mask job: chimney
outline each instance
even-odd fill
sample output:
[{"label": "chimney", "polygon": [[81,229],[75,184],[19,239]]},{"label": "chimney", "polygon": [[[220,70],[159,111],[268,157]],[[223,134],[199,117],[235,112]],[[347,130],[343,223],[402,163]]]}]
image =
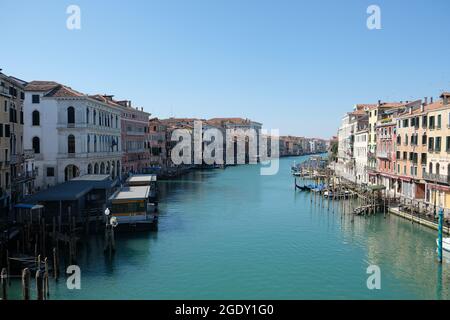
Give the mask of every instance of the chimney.
[{"label": "chimney", "polygon": [[433,97],[430,97],[430,103],[433,103]]},{"label": "chimney", "polygon": [[446,105],[449,103],[449,94],[445,93],[443,93],[441,97],[442,97],[443,101],[443,104]]},{"label": "chimney", "polygon": [[109,101],[112,101],[114,96],[115,95],[110,95],[104,94],[103,97]]},{"label": "chimney", "polygon": [[378,100],[378,106],[381,106],[381,100]]}]

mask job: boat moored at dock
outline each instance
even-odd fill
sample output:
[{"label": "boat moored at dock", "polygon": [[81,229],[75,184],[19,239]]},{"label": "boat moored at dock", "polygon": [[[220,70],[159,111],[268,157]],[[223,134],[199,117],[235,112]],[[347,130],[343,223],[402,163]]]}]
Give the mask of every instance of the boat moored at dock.
[{"label": "boat moored at dock", "polygon": [[150,186],[125,186],[112,195],[109,199],[109,205],[112,216],[117,218],[118,226],[118,230],[129,229],[143,229],[141,230],[153,229],[157,227],[158,215],[155,205],[151,202],[149,197],[150,193]]}]

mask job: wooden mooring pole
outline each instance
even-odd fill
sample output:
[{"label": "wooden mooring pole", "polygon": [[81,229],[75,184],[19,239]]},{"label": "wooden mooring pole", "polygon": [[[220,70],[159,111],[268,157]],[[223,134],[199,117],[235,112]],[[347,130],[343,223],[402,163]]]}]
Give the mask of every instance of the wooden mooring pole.
[{"label": "wooden mooring pole", "polygon": [[30,298],[30,272],[28,268],[25,268],[22,272],[22,295],[24,300],[29,300]]},{"label": "wooden mooring pole", "polygon": [[3,268],[0,275],[1,288],[2,292],[2,300],[7,300],[7,296],[8,280],[8,276],[7,269],[5,268]]}]

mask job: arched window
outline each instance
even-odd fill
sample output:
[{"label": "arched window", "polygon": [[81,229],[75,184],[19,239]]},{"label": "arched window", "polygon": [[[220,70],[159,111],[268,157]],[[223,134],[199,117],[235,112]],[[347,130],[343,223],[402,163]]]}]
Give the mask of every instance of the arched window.
[{"label": "arched window", "polygon": [[73,154],[75,153],[75,137],[73,135],[69,135],[68,138],[68,153]]},{"label": "arched window", "polygon": [[39,111],[35,110],[32,113],[32,125],[35,126],[39,126],[40,124],[40,115]]},{"label": "arched window", "polygon": [[92,170],[92,164],[89,164],[87,170],[88,174],[92,174],[93,173]]},{"label": "arched window", "polygon": [[68,124],[75,124],[75,111],[74,107],[69,107],[67,110],[67,120]]},{"label": "arched window", "polygon": [[116,124],[116,128],[118,128],[118,118],[117,114],[115,120]]},{"label": "arched window", "polygon": [[98,163],[95,163],[94,168],[94,174],[98,174],[99,172],[99,168]]},{"label": "arched window", "polygon": [[430,161],[429,168],[429,174],[432,174],[433,172],[433,165]]},{"label": "arched window", "polygon": [[90,150],[90,135],[87,135],[87,151],[89,154]]},{"label": "arched window", "polygon": [[89,124],[89,108],[86,108],[86,123]]},{"label": "arched window", "polygon": [[35,137],[32,139],[32,143],[33,149],[35,154],[40,154],[40,141],[39,137]]},{"label": "arched window", "polygon": [[440,173],[440,164],[438,163],[436,163],[436,175],[439,175]]},{"label": "arched window", "polygon": [[93,113],[93,122],[95,126],[96,123],[96,110],[94,110]]}]

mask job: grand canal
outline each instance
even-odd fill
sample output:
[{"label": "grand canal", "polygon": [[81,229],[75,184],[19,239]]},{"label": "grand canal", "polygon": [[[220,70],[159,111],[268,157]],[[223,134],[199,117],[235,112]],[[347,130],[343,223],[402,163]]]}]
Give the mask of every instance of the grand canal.
[{"label": "grand canal", "polygon": [[[436,232],[391,215],[384,219],[382,214],[370,218],[352,217],[348,210],[343,214],[342,206],[313,203],[308,193],[294,191],[290,167],[294,160],[298,163],[305,157],[281,159],[279,173],[274,176],[261,176],[257,165],[230,167],[224,170],[199,171],[193,172],[175,181],[161,181],[159,185],[161,193],[159,232],[149,234],[125,234],[117,236],[117,252],[112,260],[104,256],[102,237],[91,237],[88,246],[82,248],[78,261],[82,272],[81,290],[68,290],[64,278],[56,284],[51,280],[51,299],[385,299],[449,299],[450,264],[444,263],[441,268],[437,262],[435,241]],[[378,265],[381,270],[381,290],[368,290],[366,283],[368,276],[366,272],[369,265]],[[20,296],[20,286],[17,280],[13,285],[16,296]]]}]

